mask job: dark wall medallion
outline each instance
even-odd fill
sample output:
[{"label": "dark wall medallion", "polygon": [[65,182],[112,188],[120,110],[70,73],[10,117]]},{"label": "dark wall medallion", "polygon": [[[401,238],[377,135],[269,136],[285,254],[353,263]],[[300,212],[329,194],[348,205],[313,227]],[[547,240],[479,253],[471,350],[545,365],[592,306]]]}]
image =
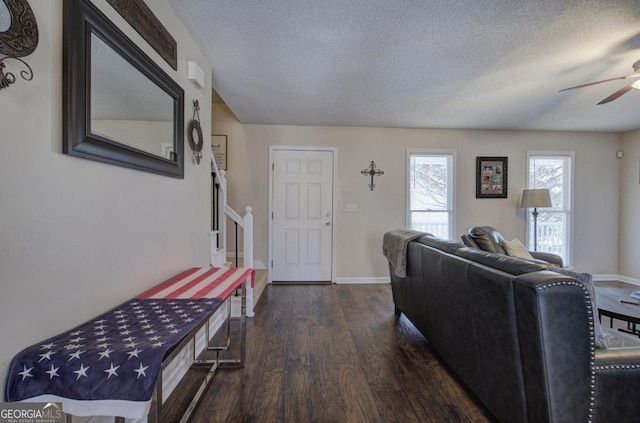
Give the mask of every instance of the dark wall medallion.
[{"label": "dark wall medallion", "polygon": [[13,72],[5,71],[7,62],[11,60],[21,63],[27,70],[20,70],[20,75],[23,79],[28,81],[33,79],[33,72],[30,66],[21,58],[30,54],[35,50],[38,44],[39,35],[36,20],[27,0],[0,0],[0,55],[4,56],[0,58],[0,90],[8,87],[15,82],[16,78]]}]

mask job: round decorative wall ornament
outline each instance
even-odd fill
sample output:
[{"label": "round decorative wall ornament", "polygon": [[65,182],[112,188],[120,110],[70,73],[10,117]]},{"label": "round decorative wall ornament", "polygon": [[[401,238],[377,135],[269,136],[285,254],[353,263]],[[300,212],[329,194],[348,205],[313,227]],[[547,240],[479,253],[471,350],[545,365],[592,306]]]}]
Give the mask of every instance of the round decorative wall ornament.
[{"label": "round decorative wall ornament", "polygon": [[202,157],[203,135],[200,122],[199,109],[200,109],[198,100],[194,100],[194,112],[193,119],[190,123],[189,128],[189,140],[191,148],[193,151],[194,158],[197,164],[199,164]]}]

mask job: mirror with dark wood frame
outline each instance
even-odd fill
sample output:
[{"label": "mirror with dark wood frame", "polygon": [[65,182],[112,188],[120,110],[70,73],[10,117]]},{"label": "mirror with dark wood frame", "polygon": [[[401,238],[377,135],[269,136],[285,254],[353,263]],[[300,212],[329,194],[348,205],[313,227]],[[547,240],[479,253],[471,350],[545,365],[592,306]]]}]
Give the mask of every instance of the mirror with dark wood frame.
[{"label": "mirror with dark wood frame", "polygon": [[184,173],[184,90],[89,1],[65,0],[64,5],[63,75],[63,115],[64,138],[63,153],[71,155],[183,179]]}]

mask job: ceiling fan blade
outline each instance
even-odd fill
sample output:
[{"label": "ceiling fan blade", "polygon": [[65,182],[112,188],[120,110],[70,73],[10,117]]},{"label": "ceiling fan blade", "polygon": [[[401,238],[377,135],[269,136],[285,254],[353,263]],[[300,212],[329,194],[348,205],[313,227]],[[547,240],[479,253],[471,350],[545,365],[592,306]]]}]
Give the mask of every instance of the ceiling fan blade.
[{"label": "ceiling fan blade", "polygon": [[621,80],[633,78],[640,78],[640,74],[635,74],[631,75],[612,78],[589,83],[576,86],[563,89],[558,92],[560,92],[586,87],[603,83],[617,80]]},{"label": "ceiling fan blade", "polygon": [[619,90],[609,96],[598,103],[597,104],[599,105],[607,103],[612,101],[616,99],[626,93],[632,89],[633,89],[633,84],[628,84]]}]

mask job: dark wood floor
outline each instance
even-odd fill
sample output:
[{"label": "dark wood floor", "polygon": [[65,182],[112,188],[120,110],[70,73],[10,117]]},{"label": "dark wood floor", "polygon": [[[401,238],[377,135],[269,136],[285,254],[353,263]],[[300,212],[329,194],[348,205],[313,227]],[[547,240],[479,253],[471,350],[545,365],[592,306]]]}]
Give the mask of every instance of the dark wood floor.
[{"label": "dark wood floor", "polygon": [[255,318],[247,319],[247,364],[243,370],[223,370],[216,375],[208,391],[191,418],[191,422],[417,422],[494,422],[493,418],[444,366],[431,353],[424,338],[404,317],[395,318],[389,284],[355,285],[268,286],[257,305]]}]

